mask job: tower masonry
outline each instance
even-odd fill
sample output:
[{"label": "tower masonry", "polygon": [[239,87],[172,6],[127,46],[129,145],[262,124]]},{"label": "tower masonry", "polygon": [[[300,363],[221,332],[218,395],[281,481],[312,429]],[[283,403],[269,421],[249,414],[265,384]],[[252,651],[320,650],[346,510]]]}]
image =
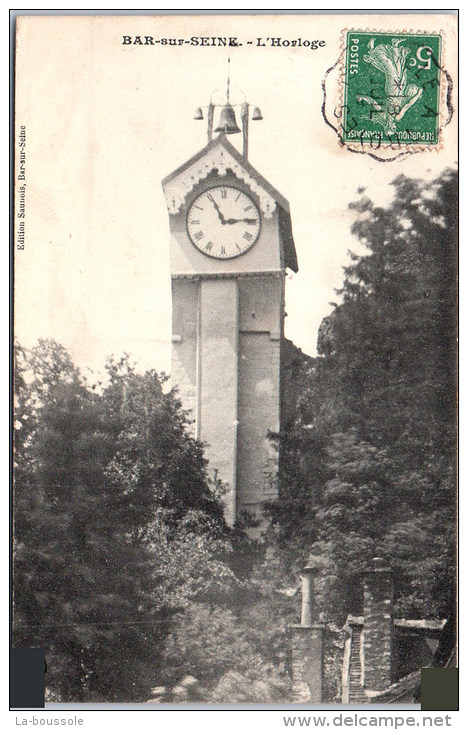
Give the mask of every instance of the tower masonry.
[{"label": "tower masonry", "polygon": [[[206,444],[205,453],[210,465],[225,486],[225,518],[232,525],[243,511],[261,518],[261,505],[277,496],[277,454],[268,434],[279,430],[281,419],[281,357],[284,321],[284,284],[286,268],[298,271],[288,201],[251,166],[246,157],[246,127],[244,118],[244,155],[226,139],[227,127],[214,140],[210,129],[208,145],[162,181],[169,214],[172,291],[172,381],[177,386],[184,407],[191,410],[194,421],[194,435]],[[220,115],[231,114],[225,105]]]}]

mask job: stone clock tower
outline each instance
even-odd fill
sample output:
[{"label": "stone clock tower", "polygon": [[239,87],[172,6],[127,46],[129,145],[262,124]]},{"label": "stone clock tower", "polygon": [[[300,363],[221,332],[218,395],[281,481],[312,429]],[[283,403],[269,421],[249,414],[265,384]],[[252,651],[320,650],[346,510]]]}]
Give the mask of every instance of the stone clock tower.
[{"label": "stone clock tower", "polygon": [[[172,291],[172,381],[178,387],[183,406],[193,412],[195,437],[206,444],[205,455],[226,487],[225,520],[232,525],[243,511],[261,518],[261,504],[277,496],[277,454],[268,437],[268,432],[278,432],[281,420],[281,355],[283,335],[285,269],[298,271],[288,201],[251,166],[247,159],[249,106],[243,103],[241,111],[244,135],[243,155],[224,136],[239,131],[229,97],[221,110],[217,137],[213,138],[214,104],[208,107],[208,145],[162,181],[169,214]],[[256,107],[253,118],[262,118]]]}]

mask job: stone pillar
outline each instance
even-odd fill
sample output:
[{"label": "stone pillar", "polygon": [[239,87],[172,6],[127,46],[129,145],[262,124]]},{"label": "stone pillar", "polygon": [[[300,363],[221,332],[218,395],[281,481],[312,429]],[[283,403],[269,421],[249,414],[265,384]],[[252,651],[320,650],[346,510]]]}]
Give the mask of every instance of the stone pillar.
[{"label": "stone pillar", "polygon": [[303,568],[301,577],[302,581],[302,594],[301,617],[301,626],[309,627],[312,623],[312,617],[315,612],[314,599],[314,575],[315,571],[314,567],[309,564]]},{"label": "stone pillar", "polygon": [[369,697],[388,688],[392,683],[393,658],[394,610],[394,593],[393,578],[391,569],[385,566],[382,558],[374,558],[371,570],[364,574],[364,626],[363,635],[364,671],[364,690]]},{"label": "stone pillar", "polygon": [[301,622],[299,626],[289,626],[290,635],[292,690],[292,703],[312,703],[317,704],[322,702],[323,668],[323,624],[313,623],[315,612],[314,585],[314,576],[316,569],[313,565],[309,564],[304,567],[302,574],[302,591]]},{"label": "stone pillar", "polygon": [[292,703],[311,703],[318,704],[322,702],[323,667],[323,624],[314,624],[309,626],[293,626],[289,628],[291,638],[290,642],[292,659],[291,664],[292,686]]}]

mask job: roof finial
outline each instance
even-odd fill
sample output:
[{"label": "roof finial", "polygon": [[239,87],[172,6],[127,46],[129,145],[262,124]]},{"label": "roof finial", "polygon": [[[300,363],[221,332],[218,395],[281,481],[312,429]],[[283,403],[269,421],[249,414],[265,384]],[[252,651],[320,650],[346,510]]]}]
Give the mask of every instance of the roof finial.
[{"label": "roof finial", "polygon": [[[221,89],[218,89],[211,94],[210,101],[206,107],[198,107],[195,112],[194,119],[203,121],[204,117],[203,109],[207,109],[207,139],[209,144],[212,141],[213,133],[221,133],[225,135],[231,135],[241,132],[236,119],[236,108],[240,109],[240,116],[242,124],[243,140],[243,155],[246,159],[248,155],[249,119],[251,115],[252,121],[262,120],[263,118],[259,107],[253,107],[253,115],[250,111],[252,107],[246,100],[244,92],[236,87],[233,87],[235,91],[234,98],[239,90],[242,95],[244,100],[235,102],[231,105],[230,96],[230,55],[228,55],[227,62],[227,71],[226,96],[220,96]],[[220,108],[218,123],[215,129],[214,127],[215,111]],[[216,94],[218,94],[218,100],[214,99]]]},{"label": "roof finial", "polygon": [[230,57],[228,54],[228,65],[227,84],[227,104],[231,103],[230,102],[230,95],[229,97],[230,91]]}]

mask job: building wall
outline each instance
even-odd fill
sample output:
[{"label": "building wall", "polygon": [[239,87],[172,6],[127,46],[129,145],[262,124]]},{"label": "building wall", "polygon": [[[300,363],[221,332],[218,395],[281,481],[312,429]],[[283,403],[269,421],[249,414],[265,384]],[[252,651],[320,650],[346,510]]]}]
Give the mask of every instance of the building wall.
[{"label": "building wall", "polygon": [[262,515],[261,504],[277,496],[277,452],[268,436],[269,432],[278,432],[280,425],[280,370],[283,317],[283,276],[277,275],[246,277],[173,279],[173,340],[172,381],[178,387],[183,405],[192,411],[194,419],[194,435],[206,444],[205,453],[212,468],[226,485],[225,506],[226,519],[231,523],[240,512],[246,510],[258,518]]},{"label": "building wall", "polygon": [[278,432],[280,425],[280,351],[281,347],[283,282],[282,277],[264,277],[239,280],[239,380],[238,391],[239,403],[238,458],[237,471],[238,493],[238,511],[245,510],[257,517],[261,517],[261,503],[277,497],[278,454],[269,436],[269,432]]},{"label": "building wall", "polygon": [[279,428],[279,341],[271,341],[268,333],[242,332],[239,339],[239,407],[238,416],[239,424],[238,463],[237,467],[238,481],[238,510],[246,510],[260,517],[259,506],[263,501],[277,497],[277,454],[268,435],[269,431],[277,432]]},{"label": "building wall", "polygon": [[198,426],[199,438],[206,444],[205,453],[211,467],[216,469],[219,478],[225,482],[227,489],[225,497],[225,518],[230,525],[235,521],[236,509],[237,425],[238,421],[237,393],[238,359],[238,288],[236,279],[222,280],[201,280],[200,299],[199,384],[199,411]]},{"label": "building wall", "polygon": [[172,279],[172,361],[171,372],[172,384],[178,387],[181,400],[184,408],[190,411],[194,420],[194,435],[199,436],[195,431],[198,412],[197,394],[198,382],[198,338],[199,314],[200,281],[194,280]]}]

